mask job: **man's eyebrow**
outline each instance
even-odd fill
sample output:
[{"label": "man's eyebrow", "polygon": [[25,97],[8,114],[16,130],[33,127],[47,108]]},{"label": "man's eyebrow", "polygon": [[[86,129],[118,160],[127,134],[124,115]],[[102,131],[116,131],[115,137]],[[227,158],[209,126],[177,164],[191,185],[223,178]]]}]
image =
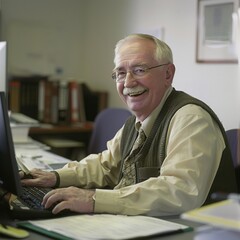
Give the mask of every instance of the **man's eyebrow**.
[{"label": "man's eyebrow", "polygon": [[146,67],[148,65],[144,63],[140,63],[142,64],[136,64],[131,67]]},{"label": "man's eyebrow", "polygon": [[[138,63],[136,64],[135,64],[131,66],[130,67],[130,68],[139,67],[145,67],[148,65],[145,63]],[[120,67],[122,66],[118,67],[117,67],[113,69],[113,71],[120,70],[125,70],[125,67]]]},{"label": "man's eyebrow", "polygon": [[126,68],[123,67],[117,67],[113,69],[113,72],[118,70],[122,70]]}]

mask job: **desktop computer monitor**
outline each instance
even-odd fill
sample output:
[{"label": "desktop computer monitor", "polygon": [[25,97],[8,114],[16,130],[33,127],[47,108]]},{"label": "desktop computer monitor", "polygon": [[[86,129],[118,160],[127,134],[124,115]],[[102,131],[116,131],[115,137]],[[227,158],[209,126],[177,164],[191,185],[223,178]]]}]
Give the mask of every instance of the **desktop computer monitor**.
[{"label": "desktop computer monitor", "polygon": [[0,92],[0,187],[4,190],[8,192],[10,192],[16,195],[19,195],[21,191],[20,177],[19,177],[17,161],[16,160],[13,141],[12,136],[9,119],[8,112],[6,97],[6,96],[5,92]]},{"label": "desktop computer monitor", "polygon": [[2,91],[6,93],[7,93],[7,86],[6,69],[6,55],[7,49],[6,51],[7,46],[6,42],[0,42],[0,91]]}]

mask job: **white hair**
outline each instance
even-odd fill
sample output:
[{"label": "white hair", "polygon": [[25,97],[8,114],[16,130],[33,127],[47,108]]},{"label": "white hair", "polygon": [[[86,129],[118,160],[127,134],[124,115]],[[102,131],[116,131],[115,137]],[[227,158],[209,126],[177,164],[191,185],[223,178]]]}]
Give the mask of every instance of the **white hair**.
[{"label": "white hair", "polygon": [[163,60],[169,62],[169,63],[173,63],[173,57],[171,48],[164,42],[157,38],[151,35],[145,34],[131,34],[117,42],[115,49],[115,52],[114,63],[116,63],[116,55],[118,54],[119,50],[126,41],[130,39],[144,39],[149,40],[154,42],[156,46],[155,53],[155,59],[159,62]]}]

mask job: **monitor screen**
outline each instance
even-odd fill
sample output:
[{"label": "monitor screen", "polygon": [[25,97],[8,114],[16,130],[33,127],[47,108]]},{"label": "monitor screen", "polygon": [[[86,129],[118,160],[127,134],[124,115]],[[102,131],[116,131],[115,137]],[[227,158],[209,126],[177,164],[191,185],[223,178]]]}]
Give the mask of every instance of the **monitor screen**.
[{"label": "monitor screen", "polygon": [[0,92],[0,187],[7,191],[12,193],[16,195],[20,195],[21,188],[20,179],[18,171],[18,166],[16,161],[14,148],[12,136],[9,119],[8,114],[8,110],[5,92]]},{"label": "monitor screen", "polygon": [[6,70],[6,42],[0,42],[0,91],[6,92],[7,94],[7,87]]}]

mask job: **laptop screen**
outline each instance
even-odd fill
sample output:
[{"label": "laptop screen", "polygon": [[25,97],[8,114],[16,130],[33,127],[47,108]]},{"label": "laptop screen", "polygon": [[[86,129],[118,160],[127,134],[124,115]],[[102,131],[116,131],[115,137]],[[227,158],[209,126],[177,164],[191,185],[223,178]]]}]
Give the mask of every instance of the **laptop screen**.
[{"label": "laptop screen", "polygon": [[10,125],[8,114],[8,109],[7,105],[6,96],[4,92],[0,92],[0,187],[7,191],[8,191],[16,195],[19,195],[21,191],[20,177],[19,176],[18,170],[18,166],[16,161],[14,147],[13,143],[11,130]]}]

